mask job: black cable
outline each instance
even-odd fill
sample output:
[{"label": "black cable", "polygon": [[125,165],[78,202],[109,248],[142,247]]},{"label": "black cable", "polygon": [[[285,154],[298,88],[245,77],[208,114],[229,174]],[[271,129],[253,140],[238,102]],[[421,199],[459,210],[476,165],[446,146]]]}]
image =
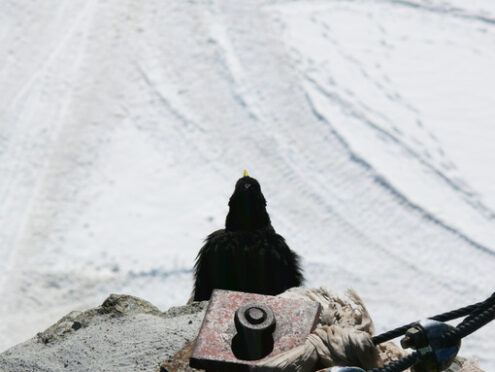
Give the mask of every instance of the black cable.
[{"label": "black cable", "polygon": [[[480,312],[489,307],[495,304],[495,291],[489,298],[483,301],[454,310],[431,317],[430,319],[444,322],[451,320],[456,319],[463,316],[470,315],[464,320],[467,321],[474,316],[475,316]],[[372,338],[373,343],[377,345],[403,335],[405,334],[408,329],[418,323],[414,322],[405,325],[373,337]]]},{"label": "black cable", "polygon": [[386,341],[388,341],[400,336],[404,335],[408,329],[415,325],[417,323],[409,323],[409,324],[402,326],[392,330],[388,331],[376,336],[372,337],[372,341],[374,345],[378,345]]},{"label": "black cable", "polygon": [[378,367],[366,372],[401,372],[415,364],[419,357],[419,352],[413,352],[407,356],[381,367]]},{"label": "black cable", "polygon": [[459,326],[467,322],[468,322],[488,308],[495,305],[495,291],[489,298],[482,303],[472,312],[457,326]]},{"label": "black cable", "polygon": [[445,344],[447,344],[453,341],[461,339],[469,335],[491,321],[495,319],[495,305],[492,306],[484,310],[484,311],[470,319],[460,324],[454,329],[449,331],[442,335],[442,339]]}]

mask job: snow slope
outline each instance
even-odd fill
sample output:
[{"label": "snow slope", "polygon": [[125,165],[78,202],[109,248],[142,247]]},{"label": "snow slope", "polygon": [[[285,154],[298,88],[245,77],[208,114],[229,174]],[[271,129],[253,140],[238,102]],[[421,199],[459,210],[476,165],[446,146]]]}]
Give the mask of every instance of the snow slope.
[{"label": "snow slope", "polygon": [[[233,185],[245,168],[262,183],[274,227],[303,258],[308,287],[326,285],[339,291],[353,286],[369,305],[378,332],[485,298],[494,291],[495,245],[494,140],[495,94],[495,5],[490,1],[289,1],[202,1],[74,0],[70,2],[8,0],[0,4],[0,262],[0,351],[33,335],[72,309],[96,306],[112,291],[140,296],[163,308],[186,302],[192,286],[192,263],[205,235],[222,226]],[[491,324],[463,342],[462,355],[478,357],[484,370],[495,369],[495,326]]]}]

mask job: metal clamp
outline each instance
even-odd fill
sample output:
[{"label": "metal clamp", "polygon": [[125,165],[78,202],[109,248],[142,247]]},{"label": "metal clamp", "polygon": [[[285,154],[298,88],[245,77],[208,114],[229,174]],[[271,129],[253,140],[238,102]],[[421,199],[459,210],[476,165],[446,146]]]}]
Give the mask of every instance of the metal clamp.
[{"label": "metal clamp", "polygon": [[417,350],[420,354],[419,361],[410,369],[414,372],[438,372],[447,369],[454,360],[461,346],[461,342],[459,339],[446,345],[442,339],[443,334],[455,328],[445,323],[429,319],[418,323],[407,331],[404,338],[400,341],[403,348],[411,348]]}]

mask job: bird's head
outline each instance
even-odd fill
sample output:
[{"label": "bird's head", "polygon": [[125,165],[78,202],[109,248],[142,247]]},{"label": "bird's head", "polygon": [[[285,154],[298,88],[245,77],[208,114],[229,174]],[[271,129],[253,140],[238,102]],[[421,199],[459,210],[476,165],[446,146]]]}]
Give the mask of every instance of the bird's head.
[{"label": "bird's head", "polygon": [[266,227],[270,225],[270,220],[266,208],[266,201],[261,191],[260,183],[255,179],[249,176],[244,170],[244,176],[236,182],[235,189],[229,201],[229,212],[226,219],[226,229],[233,231],[252,231],[257,229]]}]

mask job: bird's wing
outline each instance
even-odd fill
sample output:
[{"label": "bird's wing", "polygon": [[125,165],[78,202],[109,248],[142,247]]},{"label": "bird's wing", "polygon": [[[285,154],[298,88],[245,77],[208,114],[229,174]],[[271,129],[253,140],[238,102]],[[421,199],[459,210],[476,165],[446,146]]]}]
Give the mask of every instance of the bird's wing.
[{"label": "bird's wing", "polygon": [[225,288],[225,282],[228,282],[228,275],[229,261],[231,261],[231,253],[235,248],[232,239],[228,239],[228,233],[224,230],[219,230],[208,236],[196,259],[194,270],[194,300],[197,301],[209,300],[213,288]]},{"label": "bird's wing", "polygon": [[303,277],[302,270],[300,266],[300,258],[295,252],[290,249],[281,235],[275,233],[269,237],[269,245],[271,249],[266,249],[265,259],[267,267],[271,267],[271,271],[275,274],[271,279],[271,281],[275,287],[275,294],[280,293],[289,288],[294,287],[301,286],[303,282]]}]

